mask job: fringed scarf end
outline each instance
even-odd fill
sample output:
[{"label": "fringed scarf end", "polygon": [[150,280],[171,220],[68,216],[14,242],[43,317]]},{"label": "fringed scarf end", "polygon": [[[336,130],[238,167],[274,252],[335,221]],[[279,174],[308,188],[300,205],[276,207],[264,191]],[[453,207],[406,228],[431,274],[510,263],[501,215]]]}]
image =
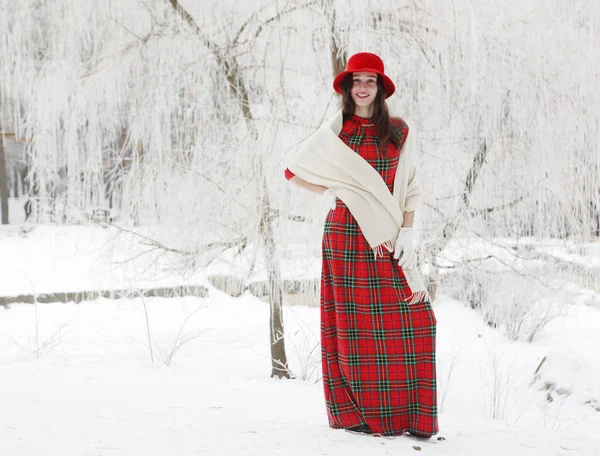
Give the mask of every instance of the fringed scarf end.
[{"label": "fringed scarf end", "polygon": [[384,249],[385,249],[389,252],[393,252],[394,247],[394,243],[391,239],[380,244],[373,248],[373,251],[376,259],[384,256]]},{"label": "fringed scarf end", "polygon": [[408,302],[409,306],[423,301],[430,301],[429,296],[426,290],[422,290],[422,291],[413,292]]}]

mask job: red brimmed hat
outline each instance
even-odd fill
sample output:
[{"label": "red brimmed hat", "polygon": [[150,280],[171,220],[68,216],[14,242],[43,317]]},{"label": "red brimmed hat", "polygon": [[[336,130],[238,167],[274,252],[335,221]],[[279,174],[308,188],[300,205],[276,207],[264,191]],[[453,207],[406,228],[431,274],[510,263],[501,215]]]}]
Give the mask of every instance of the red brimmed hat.
[{"label": "red brimmed hat", "polygon": [[386,94],[386,98],[390,97],[395,91],[395,86],[391,79],[384,73],[384,65],[382,59],[375,54],[365,52],[361,52],[351,56],[347,63],[346,70],[338,74],[333,81],[333,88],[337,93],[342,94],[344,89],[342,87],[344,78],[350,73],[361,72],[372,72],[378,74],[382,79]]}]

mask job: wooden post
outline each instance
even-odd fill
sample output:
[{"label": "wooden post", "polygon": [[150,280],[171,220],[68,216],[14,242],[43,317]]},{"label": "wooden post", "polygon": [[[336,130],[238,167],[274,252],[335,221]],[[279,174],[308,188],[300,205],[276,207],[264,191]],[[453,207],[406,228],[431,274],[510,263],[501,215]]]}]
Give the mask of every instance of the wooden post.
[{"label": "wooden post", "polygon": [[[6,156],[4,144],[4,137],[0,135],[0,202],[1,220],[1,224],[5,225],[9,223],[9,208],[8,203],[9,195],[8,176],[6,166]],[[0,133],[2,127],[0,123]]]}]

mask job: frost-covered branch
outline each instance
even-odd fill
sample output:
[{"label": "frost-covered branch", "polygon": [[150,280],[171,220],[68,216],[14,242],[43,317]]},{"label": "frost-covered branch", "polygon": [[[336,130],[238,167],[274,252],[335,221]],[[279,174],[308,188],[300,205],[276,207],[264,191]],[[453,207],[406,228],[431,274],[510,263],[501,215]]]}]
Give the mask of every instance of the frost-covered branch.
[{"label": "frost-covered branch", "polygon": [[513,201],[499,206],[490,207],[481,209],[470,209],[470,214],[474,216],[476,215],[490,213],[508,208],[515,206],[524,200],[526,197],[522,196]]},{"label": "frost-covered branch", "polygon": [[444,249],[447,244],[453,237],[465,212],[469,209],[472,193],[486,158],[488,152],[488,148],[486,140],[482,140],[481,144],[474,156],[465,180],[463,190],[460,196],[462,202],[455,214],[446,221],[442,230],[441,239],[433,246],[432,257],[436,256]]},{"label": "frost-covered branch", "polygon": [[279,210],[273,210],[272,213],[272,218],[274,219],[278,217],[280,217],[285,218],[285,219],[290,221],[304,223],[312,221],[311,219],[305,216],[295,215],[285,213]]},{"label": "frost-covered branch", "polygon": [[203,32],[194,19],[180,4],[178,0],[168,0],[172,6],[180,16],[183,19],[190,25],[198,37],[209,50],[213,53],[224,73],[228,83],[229,88],[234,98],[237,99],[244,118],[251,134],[255,135],[255,128],[253,120],[253,115],[250,107],[249,94],[246,84],[242,81],[238,63],[235,59],[224,52],[213,42],[204,36]]},{"label": "frost-covered branch", "polygon": [[28,141],[24,138],[18,136],[14,133],[8,132],[1,132],[0,130],[0,138],[16,140],[15,141],[26,143]]}]

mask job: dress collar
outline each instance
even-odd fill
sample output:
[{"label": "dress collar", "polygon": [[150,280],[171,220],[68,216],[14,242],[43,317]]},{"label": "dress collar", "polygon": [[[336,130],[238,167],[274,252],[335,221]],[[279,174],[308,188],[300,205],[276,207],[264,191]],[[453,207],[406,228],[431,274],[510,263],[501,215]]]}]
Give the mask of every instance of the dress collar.
[{"label": "dress collar", "polygon": [[372,125],[373,125],[372,119],[371,118],[367,118],[361,117],[355,114],[352,114],[351,119],[360,124],[365,126]]}]

